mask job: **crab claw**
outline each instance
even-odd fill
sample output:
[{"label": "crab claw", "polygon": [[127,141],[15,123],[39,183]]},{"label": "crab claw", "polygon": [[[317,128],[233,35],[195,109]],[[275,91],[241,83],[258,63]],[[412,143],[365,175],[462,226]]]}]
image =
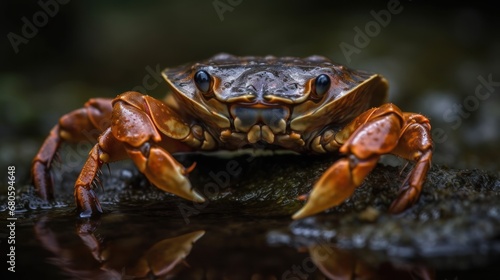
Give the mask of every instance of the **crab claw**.
[{"label": "crab claw", "polygon": [[205,230],[200,230],[176,237],[164,239],[154,245],[138,260],[136,264],[129,268],[125,268],[127,275],[143,278],[149,276],[166,276],[173,272],[176,266],[183,261],[190,253],[195,242],[205,234]]},{"label": "crab claw", "polygon": [[205,198],[193,189],[186,175],[192,170],[193,166],[186,168],[179,163],[168,153],[164,150],[158,147],[151,147],[148,156],[143,155],[140,151],[128,150],[128,152],[133,161],[143,174],[145,174],[149,181],[159,188],[163,190],[189,200],[200,203],[205,202]]},{"label": "crab claw", "polygon": [[[330,167],[322,176],[314,186],[306,204],[291,217],[294,219],[300,219],[323,211],[329,208],[339,205],[352,195],[357,186],[359,186],[364,178],[373,168],[376,162],[376,159],[368,160],[356,160],[345,158],[343,158]],[[354,166],[351,166],[352,162],[355,162]]]}]

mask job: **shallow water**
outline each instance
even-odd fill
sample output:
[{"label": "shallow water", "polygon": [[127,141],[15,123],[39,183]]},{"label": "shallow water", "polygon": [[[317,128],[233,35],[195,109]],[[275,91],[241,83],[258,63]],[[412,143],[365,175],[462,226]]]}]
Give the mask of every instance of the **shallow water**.
[{"label": "shallow water", "polygon": [[[29,278],[41,275],[55,279],[130,279],[156,276],[161,279],[389,279],[461,279],[474,278],[479,270],[482,275],[500,272],[495,264],[500,258],[500,209],[496,202],[500,196],[500,179],[485,172],[433,168],[419,203],[401,215],[391,215],[386,212],[405,174],[400,175],[397,180],[387,181],[400,171],[399,167],[379,165],[349,201],[326,214],[293,222],[289,216],[303,204],[295,199],[333,160],[289,155],[256,157],[241,156],[227,159],[196,155],[179,157],[185,166],[196,160],[198,167],[192,174],[193,185],[198,188],[216,180],[209,172],[220,173],[231,160],[248,172],[232,178],[218,193],[205,193],[211,200],[206,204],[194,204],[165,193],[149,185],[130,163],[111,165],[111,174],[103,175],[104,190],[96,190],[106,213],[93,219],[80,219],[73,207],[70,177],[76,177],[76,172],[66,174],[57,188],[57,197],[55,203],[47,203],[34,196],[31,187],[24,188],[16,200],[16,276],[23,275]],[[7,205],[3,203],[0,220],[5,221],[8,214]]]}]

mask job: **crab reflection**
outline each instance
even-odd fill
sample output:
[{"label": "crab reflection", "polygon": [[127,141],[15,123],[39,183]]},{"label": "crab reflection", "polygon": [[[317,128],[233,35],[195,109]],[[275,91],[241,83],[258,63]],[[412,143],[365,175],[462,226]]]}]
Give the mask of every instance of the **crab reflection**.
[{"label": "crab reflection", "polygon": [[[143,248],[148,242],[147,238],[125,238],[109,241],[105,241],[97,232],[100,222],[99,220],[92,220],[78,221],[74,235],[61,236],[50,229],[48,225],[48,219],[44,217],[35,224],[34,230],[36,235],[43,247],[55,255],[50,261],[66,274],[78,279],[121,279],[154,278],[175,275],[188,266],[184,261],[191,251],[193,244],[205,234],[204,230],[199,230],[173,237],[169,237],[158,241],[149,247]],[[76,235],[81,241],[76,240]]]},{"label": "crab reflection", "polygon": [[376,267],[365,262],[357,258],[350,252],[338,248],[331,244],[323,243],[318,243],[307,248],[312,261],[321,272],[329,279],[339,280],[348,279],[395,279],[428,280],[435,279],[434,270],[421,266],[394,267],[391,263]]},{"label": "crab reflection", "polygon": [[99,219],[80,220],[75,222],[72,218],[65,220],[43,217],[36,222],[34,229],[37,238],[43,247],[53,255],[49,260],[59,271],[73,279],[229,279],[285,279],[289,280],[324,279],[434,279],[433,271],[419,267],[400,268],[389,264],[377,265],[365,263],[349,252],[340,249],[329,243],[321,242],[301,248],[298,252],[293,246],[270,246],[264,237],[272,226],[267,222],[247,220],[226,222],[215,222],[209,219],[202,220],[189,226],[182,226],[182,221],[166,220],[159,223],[159,217],[155,216],[150,217],[123,215],[106,215]]}]

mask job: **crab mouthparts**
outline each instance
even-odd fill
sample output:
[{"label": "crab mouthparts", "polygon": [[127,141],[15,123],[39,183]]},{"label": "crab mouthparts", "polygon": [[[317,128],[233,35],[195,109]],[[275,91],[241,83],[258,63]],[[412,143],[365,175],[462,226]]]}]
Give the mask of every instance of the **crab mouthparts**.
[{"label": "crab mouthparts", "polygon": [[248,133],[247,139],[251,143],[255,143],[260,140],[263,140],[269,143],[274,143],[274,135],[286,132],[287,120],[290,114],[289,108],[282,106],[271,106],[260,104],[249,106],[235,105],[231,106],[230,111],[232,117],[234,121],[234,131]]}]

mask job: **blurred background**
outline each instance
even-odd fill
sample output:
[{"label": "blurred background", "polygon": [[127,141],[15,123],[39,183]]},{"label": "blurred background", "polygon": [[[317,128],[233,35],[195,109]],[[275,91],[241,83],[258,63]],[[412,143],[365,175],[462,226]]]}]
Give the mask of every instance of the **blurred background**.
[{"label": "blurred background", "polygon": [[[169,90],[157,73],[161,69],[207,58],[219,52],[246,55],[307,56],[314,54],[326,56],[341,64],[382,74],[390,81],[390,99],[404,110],[422,113],[430,118],[436,143],[434,162],[457,168],[479,168],[499,173],[500,139],[500,39],[498,13],[489,2],[437,7],[418,1],[385,1],[358,3],[343,1],[267,1],[231,0],[193,1],[75,1],[42,0],[38,1],[1,1],[0,80],[0,164],[3,171],[7,165],[15,165],[20,180],[28,180],[29,163],[51,128],[63,114],[80,107],[91,97],[113,97],[127,90],[147,88],[148,94],[160,98]],[[83,157],[88,151],[81,151]]]}]

